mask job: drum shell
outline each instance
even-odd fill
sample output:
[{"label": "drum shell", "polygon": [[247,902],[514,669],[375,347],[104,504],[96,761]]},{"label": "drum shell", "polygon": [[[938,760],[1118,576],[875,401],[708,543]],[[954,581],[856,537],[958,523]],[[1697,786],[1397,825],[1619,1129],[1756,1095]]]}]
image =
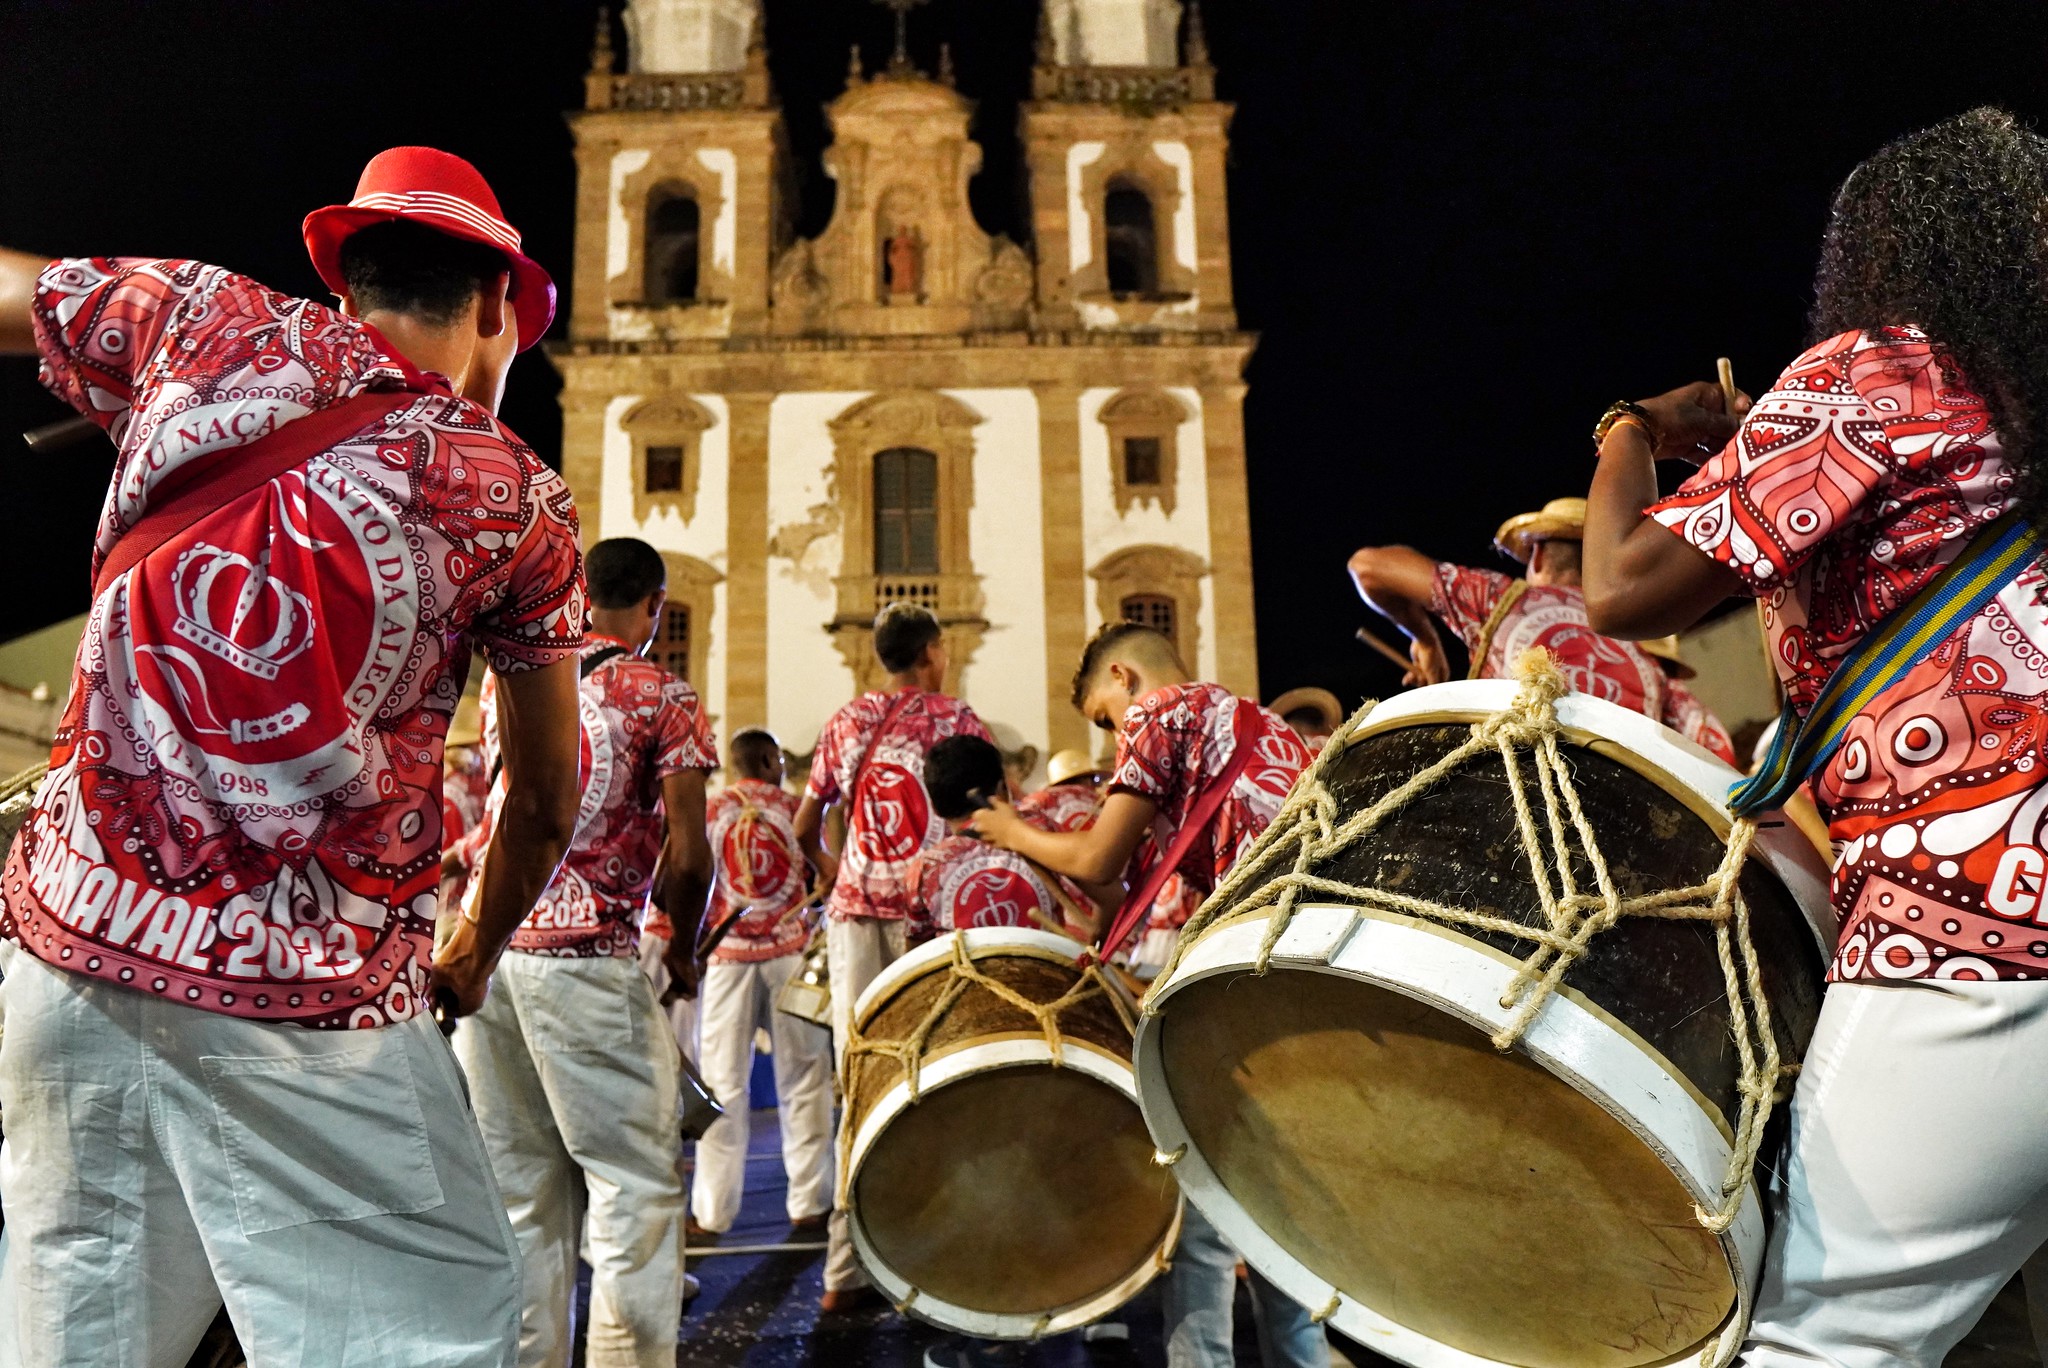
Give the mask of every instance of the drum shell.
[{"label": "drum shell", "polygon": [[[910,1313],[950,1329],[986,1338],[1029,1338],[1079,1326],[1120,1306],[1161,1271],[1178,1235],[1179,1196],[1170,1176],[1152,1164],[1130,1066],[1131,1032],[1107,995],[1096,993],[1061,1011],[1058,1061],[1035,1017],[971,984],[929,1030],[913,1100],[902,1062],[887,1054],[854,1053],[845,1066],[846,1201],[855,1249],[879,1286]],[[919,1028],[950,981],[954,939],[967,947],[977,969],[1034,1003],[1058,999],[1081,978],[1076,942],[1031,930],[979,929],[921,947],[889,967],[863,994],[855,1012],[857,1036],[870,1041],[901,1041]],[[974,1185],[1007,1184],[1010,1201],[1000,1220],[968,1215],[952,1197],[971,1170]],[[991,1128],[1019,1133],[1014,1147],[1044,1146],[1024,1155],[1025,1170],[987,1162],[990,1137],[974,1135],[984,1114],[1010,1119]],[[1038,1117],[1056,1117],[1089,1142],[1071,1146],[1032,1128]],[[1133,1017],[1136,1007],[1120,985],[1112,985]]]},{"label": "drum shell", "polygon": [[[1630,919],[1604,933],[1516,1049],[1620,1121],[1697,1200],[1715,1206],[1736,1106],[1734,1050],[1712,930],[1700,925]],[[1172,1053],[1165,1044],[1179,1000],[1199,1004],[1247,977],[1269,928],[1266,912],[1225,916],[1202,932],[1155,991],[1136,1044],[1141,1096],[1156,1144],[1178,1155],[1183,1190],[1253,1263],[1289,1293],[1383,1353],[1431,1368],[1541,1359],[1470,1352],[1424,1335],[1337,1291],[1342,1271],[1308,1266],[1268,1204],[1257,1217],[1210,1162],[1175,1096]],[[1576,695],[1559,703],[1574,742],[1567,755],[1624,895],[1693,883],[1712,871],[1728,821],[1717,801],[1733,774],[1653,721]],[[1529,943],[1309,896],[1271,958],[1273,980],[1309,985],[1301,970],[1392,990],[1490,1035],[1512,1015],[1498,1002]],[[1456,780],[1313,873],[1528,921],[1538,914],[1499,760],[1472,762],[1491,781]],[[1796,832],[1765,827],[1742,884],[1751,903],[1778,1040],[1788,1059],[1798,1058],[1817,1014],[1823,945],[1833,942],[1823,862]],[[1326,775],[1343,820],[1468,736],[1470,723],[1507,706],[1515,686],[1485,681],[1416,691],[1371,718],[1394,738],[1373,737],[1333,759]],[[1743,1316],[1762,1246],[1761,1208],[1751,1191],[1720,1242]],[[1674,811],[1697,818],[1674,849]],[[1520,1253],[1540,1268],[1539,1248]],[[1645,839],[1626,834],[1656,824]]]}]

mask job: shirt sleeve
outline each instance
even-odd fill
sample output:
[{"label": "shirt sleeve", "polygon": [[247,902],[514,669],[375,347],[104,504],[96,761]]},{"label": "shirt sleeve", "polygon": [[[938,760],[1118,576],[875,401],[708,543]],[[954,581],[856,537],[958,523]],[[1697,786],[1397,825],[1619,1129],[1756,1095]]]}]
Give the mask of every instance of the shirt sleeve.
[{"label": "shirt sleeve", "polygon": [[1513,583],[1509,576],[1494,571],[1439,563],[1433,575],[1430,611],[1447,625],[1470,648],[1475,648],[1478,637],[1499,601]]},{"label": "shirt sleeve", "polygon": [[688,684],[671,676],[664,680],[660,724],[656,730],[655,773],[661,779],[692,770],[709,771],[717,768],[716,749],[708,723],[703,716],[700,701]]},{"label": "shirt sleeve", "polygon": [[856,703],[834,714],[821,732],[814,754],[806,789],[807,794],[823,805],[833,804],[841,799],[838,770],[847,735],[854,725]]},{"label": "shirt sleeve", "polygon": [[1182,695],[1179,689],[1166,689],[1147,696],[1127,710],[1120,731],[1110,788],[1150,799],[1163,810],[1173,810],[1182,798],[1189,766],[1182,753],[1183,746],[1201,744],[1202,732],[1179,729],[1168,724]]},{"label": "shirt sleeve", "polygon": [[137,376],[166,343],[182,308],[208,269],[190,261],[139,259],[78,258],[53,261],[38,277],[31,317],[40,359],[40,382],[65,402],[118,437],[129,415]]},{"label": "shirt sleeve", "polygon": [[[1852,383],[1850,357],[1859,334],[1843,334],[1804,353],[1749,411],[1731,442],[1687,479],[1674,494],[1648,507],[1647,514],[1687,542],[1734,571],[1755,595],[1768,594],[1792,577],[1820,545],[1856,519],[1878,488],[1892,479],[1896,419],[1885,420],[1882,408]],[[1918,407],[1901,416],[1908,423],[1921,416]],[[1870,373],[1873,387],[1883,387],[1877,372]]]},{"label": "shirt sleeve", "polygon": [[495,602],[472,622],[472,635],[492,668],[501,673],[517,673],[575,657],[583,642],[587,603],[575,508],[561,479],[521,445],[517,452],[529,479],[527,522],[494,597]]}]

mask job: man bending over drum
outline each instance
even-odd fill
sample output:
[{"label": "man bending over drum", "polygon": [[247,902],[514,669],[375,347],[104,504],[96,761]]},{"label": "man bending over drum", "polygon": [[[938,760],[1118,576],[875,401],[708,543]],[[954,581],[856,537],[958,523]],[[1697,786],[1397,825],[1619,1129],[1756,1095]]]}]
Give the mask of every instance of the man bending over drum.
[{"label": "man bending over drum", "polygon": [[[1718,386],[1703,382],[1613,410],[1604,422],[1586,532],[1588,610],[1600,630],[1640,638],[1685,628],[1732,593],[1762,598],[1772,658],[1793,707],[1782,723],[1828,739],[1777,773],[1771,797],[1807,775],[1839,854],[1831,886],[1842,929],[1821,1014],[1791,1104],[1790,1150],[1744,1361],[1750,1365],[1939,1365],[2048,1231],[2048,1106],[2037,1080],[2048,1054],[2048,763],[2048,581],[2024,530],[2048,527],[2042,475],[2048,468],[2048,143],[1999,110],[1978,109],[1889,145],[1854,170],[1836,195],[1816,283],[1812,345],[1754,405],[1728,413]],[[1670,499],[1658,500],[1657,458],[1697,460],[1702,449],[1716,452]],[[1921,637],[1863,652],[1892,622],[1923,614],[1948,620]],[[1854,663],[1869,685],[1835,707],[1834,676]],[[1923,600],[1938,574],[1958,564],[1976,571],[1959,581]]]},{"label": "man bending over drum", "polygon": [[[1167,874],[1178,871],[1198,899],[1209,892],[1276,815],[1295,779],[1310,763],[1309,753],[1286,723],[1253,700],[1235,697],[1218,685],[1194,681],[1167,636],[1133,623],[1108,624],[1088,643],[1075,677],[1072,702],[1093,724],[1118,731],[1117,753],[1107,795],[1094,825],[1075,832],[1049,832],[1027,823],[1005,799],[996,796],[971,824],[985,838],[1079,882],[1107,883],[1129,874],[1133,889],[1104,949],[1110,954]],[[1169,1368],[1230,1368],[1236,1253],[1191,1205],[1164,1290]],[[1272,1368],[1328,1365],[1327,1341],[1307,1313],[1254,1271],[1255,1302]]]},{"label": "man bending over drum", "polygon": [[1659,662],[1642,646],[1600,635],[1588,624],[1581,582],[1581,551],[1586,501],[1564,497],[1504,522],[1494,540],[1499,551],[1528,567],[1523,578],[1436,561],[1406,546],[1363,547],[1349,559],[1349,574],[1365,602],[1400,627],[1411,638],[1411,669],[1403,683],[1432,685],[1448,679],[1448,664],[1432,616],[1442,619],[1467,644],[1474,678],[1512,678],[1513,661],[1525,650],[1538,646],[1550,652],[1574,690],[1655,717],[1733,765],[1734,753],[1720,724],[1688,693],[1674,693]]}]

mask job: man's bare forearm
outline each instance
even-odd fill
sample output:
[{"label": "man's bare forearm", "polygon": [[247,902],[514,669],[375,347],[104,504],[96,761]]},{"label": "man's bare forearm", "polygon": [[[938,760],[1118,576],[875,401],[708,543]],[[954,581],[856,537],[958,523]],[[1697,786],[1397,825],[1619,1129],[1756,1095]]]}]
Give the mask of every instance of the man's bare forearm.
[{"label": "man's bare forearm", "polygon": [[0,354],[15,355],[32,354],[36,351],[31,310],[37,280],[50,261],[47,257],[0,248]]},{"label": "man's bare forearm", "polygon": [[478,948],[487,960],[495,960],[548,885],[566,853],[569,837],[551,799],[509,791],[497,818],[482,864],[482,881],[475,920]]}]

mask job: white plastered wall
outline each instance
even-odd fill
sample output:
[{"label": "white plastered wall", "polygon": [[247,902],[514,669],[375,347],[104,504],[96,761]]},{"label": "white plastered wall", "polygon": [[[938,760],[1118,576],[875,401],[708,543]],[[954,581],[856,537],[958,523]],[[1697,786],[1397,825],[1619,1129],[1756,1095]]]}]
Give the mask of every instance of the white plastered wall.
[{"label": "white plastered wall", "polygon": [[[687,554],[709,563],[723,576],[728,570],[730,451],[729,409],[723,395],[699,393],[688,396],[714,417],[714,424],[699,436],[697,488],[692,516],[686,523],[675,508],[655,508],[644,522],[635,517],[631,437],[622,427],[623,419],[648,396],[637,394],[614,396],[607,404],[604,417],[600,537],[635,536],[663,551]],[[711,623],[691,625],[695,631],[711,630],[710,649],[706,654],[705,679],[693,681],[709,712],[722,720],[726,715],[727,610],[725,581],[714,587]]]},{"label": "white plastered wall", "polygon": [[[824,627],[837,613],[835,578],[840,568],[843,541],[837,529],[837,510],[828,501],[828,474],[835,455],[830,421],[867,394],[859,391],[786,393],[777,396],[770,408],[768,494],[770,535],[784,542],[768,556],[767,661],[768,724],[786,748],[799,753],[810,750],[829,715],[853,696],[854,679]],[[812,538],[797,561],[774,551],[792,549],[788,529],[818,526],[822,515],[831,527]]]},{"label": "white plastered wall", "polygon": [[[1134,504],[1126,515],[1116,508],[1108,432],[1097,419],[1103,405],[1119,391],[1107,388],[1090,388],[1079,399],[1080,449],[1084,565],[1090,572],[1112,552],[1134,545],[1163,545],[1183,549],[1211,564],[1204,433],[1200,392],[1191,387],[1166,387],[1190,415],[1179,427],[1176,440],[1177,464],[1175,512],[1169,517],[1156,501]],[[1213,575],[1206,575],[1201,582],[1198,659],[1189,663],[1200,678],[1214,680],[1217,670]],[[1086,613],[1090,634],[1102,624],[1095,581],[1091,574],[1086,585]]]}]

